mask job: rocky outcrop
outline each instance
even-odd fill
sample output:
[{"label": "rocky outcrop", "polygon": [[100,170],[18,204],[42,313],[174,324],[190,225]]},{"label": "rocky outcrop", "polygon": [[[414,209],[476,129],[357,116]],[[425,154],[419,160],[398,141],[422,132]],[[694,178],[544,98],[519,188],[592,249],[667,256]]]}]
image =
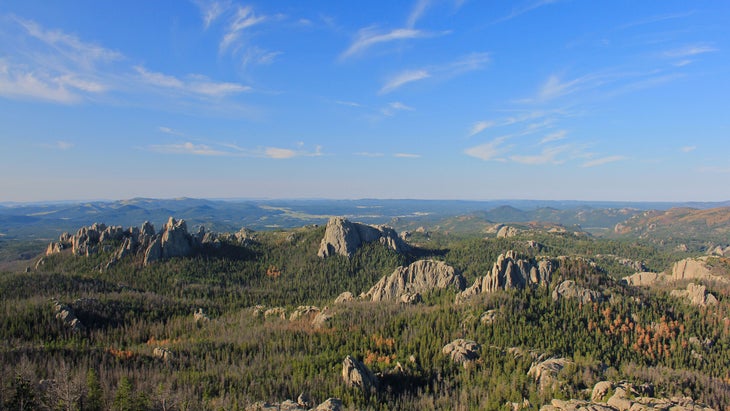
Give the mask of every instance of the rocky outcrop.
[{"label": "rocky outcrop", "polygon": [[67,305],[61,303],[57,300],[53,299],[52,301],[53,305],[53,309],[55,313],[55,317],[60,320],[70,329],[75,332],[80,332],[86,329],[84,326],[76,316],[73,310]]},{"label": "rocky outcrop", "polygon": [[162,347],[155,347],[153,351],[153,356],[157,358],[161,359],[165,361],[170,361],[174,359],[174,353],[170,350],[166,348]]},{"label": "rocky outcrop", "polygon": [[142,255],[143,264],[147,265],[159,260],[175,257],[188,256],[209,237],[202,226],[196,235],[189,234],[184,220],[176,220],[171,216],[160,233],[156,233],[153,225],[146,221],[140,228],[132,227],[125,229],[120,226],[107,226],[101,223],[96,223],[87,227],[83,227],[74,235],[64,233],[59,237],[59,241],[50,243],[46,251],[46,255],[57,254],[69,248],[74,255],[83,256],[89,256],[102,251],[113,251],[111,259],[107,264],[100,267],[102,270],[110,268],[120,260],[131,255]]},{"label": "rocky outcrop", "polygon": [[556,301],[562,298],[569,299],[577,299],[580,303],[585,304],[592,302],[600,302],[603,298],[602,294],[596,291],[585,288],[578,285],[572,280],[566,280],[559,284],[552,292],[552,299]]},{"label": "rocky outcrop", "polygon": [[405,252],[409,249],[408,245],[402,240],[392,228],[385,226],[372,226],[360,223],[354,223],[342,217],[334,217],[329,220],[322,240],[318,252],[318,257],[325,258],[336,254],[349,257],[363,244],[378,241],[387,247],[400,253]]},{"label": "rocky outcrop", "polygon": [[500,314],[498,310],[494,309],[490,310],[488,310],[482,313],[479,320],[481,324],[486,325],[490,325],[492,324],[500,318]]},{"label": "rocky outcrop", "polygon": [[342,374],[343,380],[348,387],[355,388],[360,388],[363,392],[368,393],[378,388],[379,384],[379,380],[364,364],[353,357],[349,355],[343,360]]},{"label": "rocky outcrop", "polygon": [[468,367],[470,363],[477,360],[480,355],[481,346],[474,341],[463,339],[456,339],[443,347],[442,352],[445,355],[449,355],[452,361],[456,363],[463,364],[464,367]]},{"label": "rocky outcrop", "polygon": [[194,319],[196,323],[204,323],[210,321],[210,319],[206,313],[204,312],[203,308],[199,308],[195,311],[194,315]]},{"label": "rocky outcrop", "polygon": [[699,258],[688,258],[677,262],[673,265],[670,276],[670,279],[675,281],[688,280],[705,280],[721,282],[729,282],[728,278],[718,275],[712,271],[711,267],[708,264],[708,257],[701,257]]},{"label": "rocky outcrop", "polygon": [[519,258],[515,252],[511,250],[506,253],[499,255],[491,270],[486,276],[477,278],[472,286],[468,288],[457,297],[461,300],[483,293],[490,293],[498,290],[519,289],[523,289],[529,286],[533,286],[542,285],[546,286],[550,284],[553,268],[553,264],[550,260],[546,259],[535,261]]},{"label": "rocky outcrop", "polygon": [[301,394],[297,402],[290,400],[286,400],[280,403],[258,402],[250,405],[245,408],[246,411],[339,411],[343,410],[343,404],[341,400],[336,398],[329,398],[320,404],[313,408],[311,402],[304,401]]},{"label": "rocky outcrop", "polygon": [[465,283],[465,278],[452,267],[441,261],[431,260],[419,260],[406,267],[399,267],[389,276],[385,276],[368,291],[360,297],[373,301],[396,300],[407,294],[425,293],[433,290],[451,288],[460,291],[464,289]]},{"label": "rocky outcrop", "polygon": [[662,273],[646,272],[639,272],[632,275],[624,277],[622,280],[623,283],[633,286],[640,286],[644,287],[653,285],[662,282],[666,281],[666,275]]},{"label": "rocky outcrop", "polygon": [[517,236],[520,232],[520,230],[515,227],[511,226],[501,226],[497,232],[497,238],[509,238]]},{"label": "rocky outcrop", "polygon": [[684,291],[680,289],[671,291],[670,295],[674,297],[685,299],[689,304],[697,306],[704,307],[717,304],[718,302],[717,298],[712,294],[707,291],[705,286],[692,283],[689,283]]},{"label": "rocky outcrop", "polygon": [[354,296],[351,292],[347,291],[342,293],[335,299],[334,304],[340,304],[352,301],[356,298]]},{"label": "rocky outcrop", "polygon": [[593,387],[590,401],[574,399],[567,400],[553,399],[551,403],[542,407],[540,411],[577,411],[581,410],[606,411],[670,410],[675,411],[708,411],[713,409],[703,404],[698,403],[688,397],[654,398],[654,387],[648,384],[636,385],[625,382],[614,383],[609,381],[601,381]]},{"label": "rocky outcrop", "polygon": [[539,389],[542,392],[557,389],[560,383],[558,379],[558,375],[563,368],[572,362],[571,360],[564,358],[551,358],[546,360],[534,362],[531,366],[527,374],[529,376],[535,379]]},{"label": "rocky outcrop", "polygon": [[289,317],[290,321],[294,321],[298,320],[302,318],[313,318],[320,313],[320,309],[315,306],[300,306],[292,312]]}]

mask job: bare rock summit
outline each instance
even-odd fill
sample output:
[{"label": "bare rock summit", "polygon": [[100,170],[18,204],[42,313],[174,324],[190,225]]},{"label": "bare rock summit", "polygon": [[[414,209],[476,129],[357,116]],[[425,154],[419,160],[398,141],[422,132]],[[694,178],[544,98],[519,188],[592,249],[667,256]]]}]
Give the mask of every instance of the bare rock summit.
[{"label": "bare rock summit", "polygon": [[336,254],[349,257],[363,244],[378,241],[385,246],[400,253],[405,252],[409,249],[408,245],[404,242],[392,228],[383,225],[379,226],[373,226],[360,223],[354,223],[342,217],[334,217],[329,220],[322,240],[318,252],[318,257],[325,258]]},{"label": "bare rock summit", "polygon": [[398,300],[407,295],[423,294],[429,291],[438,289],[453,288],[459,292],[465,288],[465,278],[452,267],[442,261],[430,260],[419,260],[405,267],[399,267],[389,276],[383,277],[367,292],[360,297],[373,301]]}]

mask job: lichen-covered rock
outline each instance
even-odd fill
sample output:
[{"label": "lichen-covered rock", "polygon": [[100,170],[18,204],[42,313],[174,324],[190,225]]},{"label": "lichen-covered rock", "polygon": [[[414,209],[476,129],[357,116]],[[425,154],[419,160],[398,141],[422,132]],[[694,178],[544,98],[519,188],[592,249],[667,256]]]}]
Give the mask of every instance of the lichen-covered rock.
[{"label": "lichen-covered rock", "polygon": [[364,364],[353,357],[349,355],[343,360],[342,376],[345,383],[348,387],[355,388],[360,388],[362,391],[367,393],[379,386],[379,380]]},{"label": "lichen-covered rock", "polygon": [[490,293],[497,290],[518,289],[523,289],[528,286],[539,285],[549,285],[553,269],[553,264],[550,260],[546,259],[535,261],[519,258],[515,251],[511,250],[504,254],[500,254],[492,269],[487,275],[477,278],[472,286],[468,288],[458,296],[458,300],[463,300],[475,295],[483,293]]},{"label": "lichen-covered rock", "polygon": [[463,339],[456,339],[443,347],[442,353],[451,357],[452,361],[462,364],[466,367],[469,363],[478,359],[480,355],[480,345],[474,341]]},{"label": "lichen-covered rock", "polygon": [[334,217],[329,220],[322,240],[318,252],[318,257],[325,258],[334,255],[341,255],[349,258],[362,244],[378,241],[387,247],[399,252],[404,252],[409,249],[408,245],[398,237],[397,233],[392,228],[385,226],[374,226],[358,223],[354,223],[342,217]]},{"label": "lichen-covered rock", "polygon": [[451,288],[460,291],[464,289],[465,278],[452,267],[441,261],[431,260],[419,260],[406,267],[399,267],[389,276],[385,276],[361,297],[374,301],[397,300],[406,294],[425,293],[433,290]]},{"label": "lichen-covered rock", "polygon": [[556,301],[562,298],[571,299],[575,299],[584,304],[592,302],[600,302],[603,298],[602,293],[579,286],[572,280],[566,280],[561,283],[553,290],[552,299]]}]

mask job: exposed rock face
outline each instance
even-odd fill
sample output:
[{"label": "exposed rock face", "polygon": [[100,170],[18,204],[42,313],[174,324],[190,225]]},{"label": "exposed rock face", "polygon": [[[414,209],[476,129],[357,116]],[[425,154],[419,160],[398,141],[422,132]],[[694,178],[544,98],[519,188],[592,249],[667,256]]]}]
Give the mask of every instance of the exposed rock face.
[{"label": "exposed rock face", "polygon": [[677,262],[672,266],[671,279],[676,281],[685,280],[693,280],[702,279],[721,282],[728,282],[727,278],[714,274],[707,264],[707,257],[701,257],[696,259],[692,258],[685,259]]},{"label": "exposed rock face", "polygon": [[329,312],[330,311],[326,308],[321,311],[312,319],[311,324],[315,329],[320,329],[328,325],[333,318],[333,314]]},{"label": "exposed rock face", "polygon": [[688,283],[686,290],[672,290],[670,294],[675,297],[682,298],[684,299],[693,305],[703,307],[712,305],[716,305],[718,301],[715,296],[707,291],[705,286],[692,283]]},{"label": "exposed rock face", "polygon": [[353,357],[349,355],[343,360],[342,376],[345,383],[348,387],[356,387],[367,393],[379,386],[379,380],[364,364]]},{"label": "exposed rock face", "polygon": [[145,265],[152,263],[161,259],[190,255],[194,249],[200,246],[208,236],[203,227],[196,235],[190,235],[187,231],[187,226],[184,220],[176,220],[171,216],[160,233],[156,235],[154,227],[151,223],[145,222],[141,228],[131,227],[126,230],[120,226],[107,226],[100,223],[96,223],[88,227],[83,227],[74,235],[64,233],[59,237],[59,241],[50,243],[46,251],[46,255],[56,254],[70,248],[73,254],[81,256],[88,256],[96,253],[100,250],[113,251],[115,247],[119,247],[114,252],[110,261],[102,268],[109,268],[123,258],[130,255],[141,254]]},{"label": "exposed rock face", "polygon": [[334,304],[339,304],[352,301],[356,298],[354,296],[351,292],[347,291],[342,293],[335,299]]},{"label": "exposed rock face", "polygon": [[492,269],[487,275],[476,279],[473,285],[465,290],[459,296],[460,299],[483,293],[490,293],[500,289],[504,290],[516,288],[523,289],[528,286],[541,285],[549,285],[554,266],[550,260],[544,259],[535,262],[525,259],[518,258],[515,252],[511,250],[506,253],[499,256]]},{"label": "exposed rock face", "polygon": [[520,231],[516,227],[508,226],[502,226],[497,232],[497,238],[508,238],[513,237],[518,235]]},{"label": "exposed rock face", "polygon": [[328,222],[325,233],[320,245],[318,256],[324,258],[337,254],[344,256],[349,257],[363,244],[378,241],[387,247],[399,252],[404,252],[409,249],[408,245],[402,240],[392,228],[385,226],[374,226],[358,223],[354,223],[342,217],[333,217]]},{"label": "exposed rock face", "polygon": [[280,403],[258,402],[250,405],[245,408],[246,411],[325,411],[341,411],[343,408],[343,404],[341,400],[336,398],[330,398],[325,401],[314,408],[310,407],[313,404],[303,403],[299,401],[295,402],[291,400],[286,400]]},{"label": "exposed rock face", "polygon": [[451,357],[452,361],[462,364],[466,367],[472,362],[478,359],[480,355],[480,345],[474,341],[462,339],[456,339],[442,348],[442,353]]},{"label": "exposed rock face", "polygon": [[157,358],[161,359],[165,361],[170,361],[174,359],[174,355],[172,351],[166,348],[162,347],[155,347],[153,351],[153,356]]},{"label": "exposed rock face", "polygon": [[192,250],[192,237],[188,234],[186,222],[182,219],[176,220],[171,216],[165,225],[162,232],[161,237],[162,257],[165,258],[188,256]]},{"label": "exposed rock face", "polygon": [[602,300],[602,293],[579,286],[572,280],[566,280],[561,283],[553,290],[552,299],[556,301],[561,298],[572,299],[578,299],[581,303],[586,304],[592,302],[598,302]]},{"label": "exposed rock face", "polygon": [[290,314],[290,321],[294,321],[304,317],[314,317],[320,313],[320,309],[315,306],[300,306]]},{"label": "exposed rock face", "polygon": [[611,411],[665,410],[680,411],[708,411],[713,409],[703,404],[697,403],[689,397],[654,398],[654,388],[650,385],[637,386],[626,382],[615,383],[608,381],[601,381],[595,385],[592,392],[591,401],[573,399],[569,400],[552,399],[551,404],[542,407],[540,411],[576,411],[580,410]]},{"label": "exposed rock face", "polygon": [[362,297],[373,301],[396,300],[407,294],[424,293],[437,289],[453,288],[460,291],[464,289],[465,283],[465,278],[452,267],[441,261],[429,260],[419,260],[406,267],[399,267],[389,276],[383,277],[366,293]]},{"label": "exposed rock face", "polygon": [[633,286],[649,286],[665,281],[666,275],[661,273],[647,272],[639,272],[632,275],[623,278],[622,281],[627,284]]},{"label": "exposed rock face", "polygon": [[422,297],[420,293],[408,293],[408,292],[400,296],[400,302],[403,304],[417,304],[422,302]]},{"label": "exposed rock face", "polygon": [[85,329],[84,325],[81,323],[75,315],[74,311],[68,306],[59,302],[59,300],[52,300],[53,304],[53,309],[55,313],[55,318],[62,320],[64,324],[74,332],[80,332]]},{"label": "exposed rock face", "polygon": [[195,311],[194,315],[194,319],[196,323],[200,322],[202,323],[210,321],[210,319],[206,313],[204,312],[203,308],[199,308]]},{"label": "exposed rock face", "polygon": [[551,358],[541,362],[536,362],[532,364],[527,374],[535,379],[540,391],[551,390],[557,388],[559,382],[557,378],[559,373],[564,367],[573,362],[565,358]]},{"label": "exposed rock face", "polygon": [[500,315],[499,311],[495,309],[490,310],[486,311],[480,315],[480,323],[484,325],[490,325],[494,323],[498,318],[499,320]]}]

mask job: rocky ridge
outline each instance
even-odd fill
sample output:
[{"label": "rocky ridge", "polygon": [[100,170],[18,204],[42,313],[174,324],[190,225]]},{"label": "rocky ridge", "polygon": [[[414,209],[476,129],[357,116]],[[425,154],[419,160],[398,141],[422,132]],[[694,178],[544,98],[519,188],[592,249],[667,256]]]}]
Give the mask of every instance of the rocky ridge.
[{"label": "rocky ridge", "polygon": [[402,253],[408,251],[409,247],[398,235],[392,228],[384,225],[374,226],[359,223],[355,223],[341,217],[334,217],[329,220],[325,230],[325,235],[321,241],[317,256],[324,258],[334,255],[341,255],[349,258],[360,247],[364,244],[377,241],[389,248],[397,252]]},{"label": "rocky ridge", "polygon": [[122,259],[130,255],[142,255],[144,265],[148,265],[156,261],[176,257],[181,257],[189,255],[204,244],[214,244],[217,239],[214,233],[207,233],[203,227],[194,235],[188,233],[186,221],[170,217],[160,232],[156,232],[153,225],[149,222],[143,223],[141,227],[132,227],[125,229],[120,226],[107,226],[102,223],[96,223],[90,226],[79,229],[76,234],[62,233],[57,242],[51,242],[47,248],[46,256],[59,253],[69,248],[72,254],[79,256],[91,256],[101,251],[112,252],[112,259],[102,268],[108,269]]}]

